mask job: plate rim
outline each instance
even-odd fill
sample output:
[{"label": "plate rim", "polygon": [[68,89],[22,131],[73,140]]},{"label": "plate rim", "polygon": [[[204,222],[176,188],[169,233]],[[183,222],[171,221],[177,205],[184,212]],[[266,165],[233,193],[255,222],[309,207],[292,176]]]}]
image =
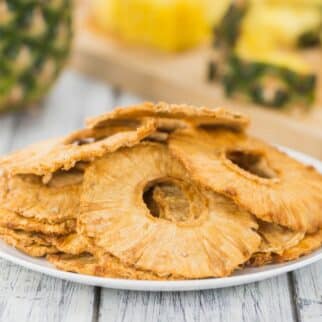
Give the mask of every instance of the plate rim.
[{"label": "plate rim", "polygon": [[[270,278],[292,271],[299,269],[314,263],[322,259],[322,247],[309,254],[300,258],[286,263],[266,265],[267,269],[261,271],[218,278],[199,279],[191,280],[166,281],[137,280],[114,278],[100,277],[63,271],[56,268],[48,262],[49,266],[45,266],[29,261],[28,257],[31,257],[20,252],[13,247],[7,245],[4,241],[0,240],[0,257],[8,261],[33,271],[57,278],[82,284],[107,288],[116,289],[142,291],[184,291],[214,289],[242,285]],[[279,146],[277,147],[299,161],[305,164],[313,165],[318,171],[322,173],[322,162],[319,160],[298,151],[288,148]],[[1,245],[18,252],[27,258],[25,259],[13,254],[11,254],[2,249]]]},{"label": "plate rim", "polygon": [[[299,259],[285,263],[268,265],[265,267],[271,267],[262,271],[240,275],[234,275],[226,277],[204,279],[169,281],[132,280],[128,279],[101,277],[94,276],[63,271],[50,266],[49,267],[40,265],[4,252],[0,249],[0,257],[13,263],[33,271],[57,278],[85,285],[96,286],[113,289],[140,291],[153,291],[158,292],[204,290],[211,289],[217,289],[242,285],[267,279],[302,268],[319,261],[322,260],[322,249],[319,249],[308,255],[304,256]],[[5,243],[1,241],[2,245]]]}]

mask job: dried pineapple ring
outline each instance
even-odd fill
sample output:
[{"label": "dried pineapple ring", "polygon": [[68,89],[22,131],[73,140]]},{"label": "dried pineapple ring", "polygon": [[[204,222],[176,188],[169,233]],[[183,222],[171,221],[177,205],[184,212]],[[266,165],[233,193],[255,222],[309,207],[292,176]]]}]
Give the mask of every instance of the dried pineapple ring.
[{"label": "dried pineapple ring", "polygon": [[313,232],[322,227],[322,176],[311,168],[300,163],[273,147],[268,145],[261,141],[242,134],[223,130],[206,131],[198,130],[182,130],[170,135],[169,142],[169,149],[177,158],[181,160],[195,180],[218,193],[222,193],[230,197],[238,204],[262,220],[279,224],[294,230]]},{"label": "dried pineapple ring", "polygon": [[246,116],[233,112],[223,108],[216,108],[198,107],[182,104],[183,105],[169,104],[162,102],[155,104],[154,104],[148,102],[137,105],[130,106],[126,108],[117,108],[111,112],[95,117],[88,119],[86,123],[89,128],[98,128],[106,126],[116,120],[123,120],[140,119],[146,117],[150,117],[157,118],[157,127],[161,130],[168,132],[184,127],[186,122],[192,123],[195,126],[223,126],[235,129],[236,130],[243,130],[248,126],[249,120]]},{"label": "dried pineapple ring", "polygon": [[285,250],[282,254],[275,256],[274,261],[277,262],[282,262],[296,259],[300,257],[310,253],[316,249],[318,249],[322,244],[322,229],[321,229],[316,232],[312,234],[308,234],[297,244]]},{"label": "dried pineapple ring", "polygon": [[27,232],[36,232],[45,234],[50,235],[63,235],[75,231],[76,227],[76,219],[70,219],[60,223],[52,224],[33,219],[34,218],[27,218],[20,215],[12,211],[4,209],[0,209],[0,226],[6,228],[18,230],[23,230]]},{"label": "dried pineapple ring", "polygon": [[132,266],[123,264],[116,258],[110,255],[106,254],[100,259],[92,255],[88,254],[75,255],[65,254],[54,254],[52,255],[48,255],[47,259],[59,269],[88,275],[94,275],[104,277],[125,278],[130,279],[153,280],[160,280],[163,278],[156,275],[151,272],[145,271],[141,271],[136,269]]},{"label": "dried pineapple ring", "polygon": [[0,238],[10,245],[27,254],[31,256],[37,257],[41,257],[49,254],[56,253],[57,251],[56,247],[51,244],[50,238],[47,237],[41,234],[30,233],[18,230],[14,230],[0,227]]},{"label": "dried pineapple ring", "polygon": [[[80,219],[80,231],[93,240],[95,246],[100,248],[105,252],[119,258],[122,263],[133,266],[138,269],[150,271],[160,276],[180,276],[184,278],[198,278],[227,275],[247,260],[260,245],[260,236],[253,230],[258,227],[253,217],[236,206],[230,200],[199,187],[192,182],[181,164],[171,157],[166,146],[160,144],[143,143],[131,148],[124,148],[95,161],[87,168],[84,178]],[[179,198],[188,199],[189,207],[178,207],[177,211],[189,211],[178,218],[174,218],[172,209],[168,214],[171,218],[158,218],[156,213],[151,213],[144,201],[145,195],[155,183],[171,185],[182,181],[182,194]],[[164,202],[170,196],[165,196]]]},{"label": "dried pineapple ring", "polygon": [[95,251],[92,246],[89,240],[84,236],[80,234],[74,233],[68,235],[59,237],[52,240],[52,243],[60,252],[73,255],[78,255],[86,253],[91,253],[92,255]]},{"label": "dried pineapple ring", "polygon": [[302,256],[306,255],[319,248],[322,244],[322,228],[316,232],[312,234],[305,234],[304,238],[302,238],[299,242],[294,245],[287,248],[282,252],[278,254],[272,253],[256,253],[252,256],[247,265],[252,266],[261,266],[270,263],[279,263],[294,260]]},{"label": "dried pineapple ring", "polygon": [[261,266],[273,262],[276,255],[282,255],[284,252],[300,243],[305,236],[305,232],[294,231],[276,224],[259,221],[259,225],[258,234],[262,236],[262,241],[257,253],[253,254],[248,264],[252,266]]},{"label": "dried pineapple ring", "polygon": [[60,254],[48,255],[46,258],[58,268],[67,271],[77,272],[77,273],[110,277],[116,277],[138,279],[160,279],[162,278],[151,272],[138,270],[131,266],[123,264],[116,258],[109,254],[102,254],[101,250],[97,248],[94,248],[90,240],[81,234],[70,234],[70,235],[55,239],[52,240],[52,244],[56,247]]},{"label": "dried pineapple ring", "polygon": [[0,159],[0,167],[12,175],[19,174],[34,174],[42,176],[50,174],[58,170],[68,170],[74,167],[79,161],[91,161],[95,158],[100,157],[108,152],[112,152],[123,146],[131,146],[136,144],[151,134],[155,132],[155,121],[148,119],[141,121],[137,121],[133,120],[113,123],[106,127],[97,130],[87,129],[80,130],[59,139],[53,139],[38,143]]},{"label": "dried pineapple ring", "polygon": [[[21,216],[35,220],[24,222],[16,220],[16,224],[27,229],[36,226],[36,221],[40,222],[37,229],[50,229],[49,224],[61,224],[66,225],[68,220],[75,220],[79,211],[80,193],[83,177],[83,172],[72,170],[67,172],[59,172],[53,175],[52,179],[47,184],[43,184],[40,177],[33,175],[28,175],[8,177],[5,173],[0,178],[0,198],[1,208],[14,212]],[[60,232],[67,233],[71,230],[68,229]]]},{"label": "dried pineapple ring", "polygon": [[58,253],[64,253],[72,255],[78,255],[88,253],[94,253],[94,250],[87,238],[78,234],[74,233],[68,235],[58,236],[53,236],[40,233],[30,232],[22,230],[7,228],[0,226],[0,238],[20,250],[32,256],[43,256],[47,254]]},{"label": "dried pineapple ring", "polygon": [[304,232],[294,231],[276,224],[264,222],[260,222],[258,232],[262,238],[262,242],[259,248],[258,252],[269,253],[282,254],[285,250],[294,246],[300,242],[304,238],[305,234]]}]

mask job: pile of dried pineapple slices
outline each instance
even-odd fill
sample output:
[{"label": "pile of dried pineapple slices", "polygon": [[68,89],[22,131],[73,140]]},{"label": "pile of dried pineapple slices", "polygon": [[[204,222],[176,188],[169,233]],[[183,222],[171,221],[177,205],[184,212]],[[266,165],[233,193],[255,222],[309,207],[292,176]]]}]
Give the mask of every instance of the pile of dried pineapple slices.
[{"label": "pile of dried pineapple slices", "polygon": [[0,237],[9,244],[32,256],[44,256],[59,269],[90,275],[136,279],[191,279],[229,276],[236,269],[292,260],[311,252],[322,245],[322,176],[312,168],[301,164],[277,149],[246,134],[249,118],[222,108],[213,109],[181,105],[143,103],[125,108],[118,108],[111,112],[87,120],[86,127],[67,136],[38,143],[0,159]]}]

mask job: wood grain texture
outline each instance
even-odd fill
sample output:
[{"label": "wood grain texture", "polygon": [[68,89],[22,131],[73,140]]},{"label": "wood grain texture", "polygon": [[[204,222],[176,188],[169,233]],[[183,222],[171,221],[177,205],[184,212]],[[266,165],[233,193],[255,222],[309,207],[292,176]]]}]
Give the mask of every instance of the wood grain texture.
[{"label": "wood grain texture", "polygon": [[295,302],[297,310],[297,314],[301,322],[322,322],[322,263],[320,262],[292,273],[292,279],[294,287]]},{"label": "wood grain texture", "polygon": [[93,314],[93,305],[94,297],[93,288],[60,280],[27,270],[2,260],[0,262],[0,321],[13,322],[41,322],[45,321],[52,322],[73,321],[84,322],[91,321]]},{"label": "wood grain texture", "polygon": [[103,289],[101,297],[101,305],[99,315],[99,321],[113,321],[118,322],[131,321],[135,322],[148,321],[163,321],[190,322],[194,321],[207,322],[227,322],[238,321],[249,322],[256,321],[271,322],[273,317],[275,322],[293,321],[293,311],[290,299],[286,275],[270,280],[238,287],[216,290],[211,290],[196,292],[191,292],[155,293],[122,291]]}]

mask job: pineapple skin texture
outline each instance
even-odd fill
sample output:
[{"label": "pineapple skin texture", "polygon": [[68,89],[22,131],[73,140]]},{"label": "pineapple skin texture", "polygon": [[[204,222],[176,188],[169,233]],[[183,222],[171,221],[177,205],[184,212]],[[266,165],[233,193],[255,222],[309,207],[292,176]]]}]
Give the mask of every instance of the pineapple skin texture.
[{"label": "pineapple skin texture", "polygon": [[23,1],[15,0],[0,0],[0,112],[12,110],[35,103],[46,93],[62,68],[69,53],[72,34],[71,9],[71,0],[52,0],[48,1],[34,0]]},{"label": "pineapple skin texture", "polygon": [[[210,37],[212,24],[219,19],[219,13],[224,11],[227,0],[222,1],[214,6],[210,0],[177,0],[175,1],[165,0],[94,0],[92,7],[92,16],[94,24],[104,33],[113,34],[129,43],[148,46],[160,50],[170,52],[181,51],[195,46],[205,41]],[[214,10],[214,7],[218,7],[218,10]]]}]

